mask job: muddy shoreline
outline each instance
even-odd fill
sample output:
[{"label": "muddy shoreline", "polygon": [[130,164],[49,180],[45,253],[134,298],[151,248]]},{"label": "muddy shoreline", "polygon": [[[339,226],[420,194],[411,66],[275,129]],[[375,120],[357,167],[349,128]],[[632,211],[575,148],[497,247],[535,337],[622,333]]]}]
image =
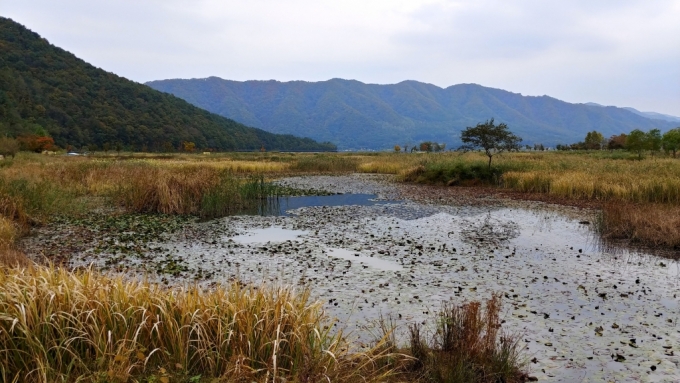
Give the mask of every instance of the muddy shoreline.
[{"label": "muddy shoreline", "polygon": [[[462,302],[487,299],[495,291],[504,295],[504,330],[520,335],[531,373],[543,381],[649,381],[670,382],[680,380],[678,348],[680,337],[678,295],[680,291],[680,268],[677,262],[627,250],[614,254],[600,250],[590,228],[595,212],[590,209],[510,198],[502,192],[394,184],[388,176],[347,175],[294,177],[279,181],[287,186],[336,192],[374,194],[386,203],[370,206],[308,207],[294,210],[289,217],[235,216],[204,222],[190,220],[155,223],[143,246],[110,233],[95,233],[70,243],[80,229],[67,225],[41,228],[21,243],[29,254],[46,254],[45,249],[52,248],[54,254],[74,253],[68,260],[71,267],[94,267],[110,272],[121,272],[133,278],[146,278],[175,287],[195,282],[206,287],[235,280],[256,284],[290,285],[311,289],[313,298],[323,301],[326,312],[359,343],[368,343],[377,332],[377,318],[390,316],[401,329],[415,321],[431,326],[442,301]],[[246,239],[273,226],[283,232],[294,230],[295,236],[284,240]]]}]

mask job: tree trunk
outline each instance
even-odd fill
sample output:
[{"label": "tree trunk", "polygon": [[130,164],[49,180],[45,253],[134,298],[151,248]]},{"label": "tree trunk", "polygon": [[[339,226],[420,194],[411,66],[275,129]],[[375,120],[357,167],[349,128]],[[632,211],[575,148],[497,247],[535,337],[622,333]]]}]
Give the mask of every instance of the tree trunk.
[{"label": "tree trunk", "polygon": [[488,167],[489,171],[490,169],[492,158],[492,156],[489,156]]}]

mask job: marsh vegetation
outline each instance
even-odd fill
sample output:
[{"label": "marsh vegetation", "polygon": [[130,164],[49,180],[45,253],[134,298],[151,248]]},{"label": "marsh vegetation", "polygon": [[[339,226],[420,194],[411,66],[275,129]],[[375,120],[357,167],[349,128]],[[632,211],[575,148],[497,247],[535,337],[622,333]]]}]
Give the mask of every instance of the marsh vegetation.
[{"label": "marsh vegetation", "polygon": [[[201,381],[220,376],[222,381],[267,380],[315,381],[328,378],[334,381],[394,381],[420,379],[424,381],[495,381],[502,375],[505,382],[524,380],[514,340],[496,329],[500,299],[496,297],[484,311],[478,303],[446,307],[438,334],[450,334],[438,340],[420,337],[418,327],[411,327],[411,346],[391,344],[388,333],[363,349],[333,330],[332,318],[325,317],[321,306],[309,300],[309,290],[233,284],[208,289],[167,287],[153,282],[137,282],[104,275],[95,270],[68,271],[50,264],[63,262],[68,256],[45,259],[36,254],[23,255],[16,242],[36,228],[65,222],[94,230],[126,232],[136,237],[124,250],[134,252],[143,236],[148,244],[163,232],[177,230],[188,220],[216,218],[250,211],[268,197],[322,192],[278,185],[271,181],[288,175],[371,173],[394,175],[399,182],[470,187],[504,193],[513,198],[532,198],[577,205],[585,202],[601,211],[595,226],[604,240],[623,240],[658,248],[677,249],[680,244],[678,215],[680,207],[680,160],[654,157],[639,160],[632,154],[613,152],[551,153],[507,153],[495,157],[491,167],[482,153],[405,154],[401,153],[339,153],[335,154],[241,153],[218,155],[98,155],[86,157],[45,156],[23,153],[0,162],[0,250],[3,263],[11,266],[2,272],[0,356],[3,360],[2,377],[4,381],[161,381]],[[457,339],[475,350],[455,356],[449,343]],[[475,334],[475,341],[466,338],[467,330]],[[162,217],[182,217],[177,222]],[[439,368],[445,362],[452,370]]]}]

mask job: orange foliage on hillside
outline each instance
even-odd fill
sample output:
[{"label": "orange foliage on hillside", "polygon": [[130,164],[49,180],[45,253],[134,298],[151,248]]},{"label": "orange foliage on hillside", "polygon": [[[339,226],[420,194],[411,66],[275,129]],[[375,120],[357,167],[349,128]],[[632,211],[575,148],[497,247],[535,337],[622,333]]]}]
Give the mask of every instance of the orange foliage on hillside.
[{"label": "orange foliage on hillside", "polygon": [[41,136],[33,134],[31,135],[22,135],[16,138],[18,139],[20,147],[20,150],[36,152],[41,152],[47,150],[54,150],[54,142],[53,138],[46,136]]}]

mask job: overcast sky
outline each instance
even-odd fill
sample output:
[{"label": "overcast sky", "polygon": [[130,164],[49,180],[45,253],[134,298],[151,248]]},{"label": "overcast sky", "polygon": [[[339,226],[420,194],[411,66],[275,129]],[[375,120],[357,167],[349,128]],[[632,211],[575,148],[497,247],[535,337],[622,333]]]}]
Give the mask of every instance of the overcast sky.
[{"label": "overcast sky", "polygon": [[333,78],[355,79],[367,83],[394,83],[409,79],[430,83],[443,87],[461,83],[474,83],[529,95],[548,95],[570,102],[595,102],[607,105],[626,106],[680,116],[680,0],[631,1],[627,0],[521,0],[517,1],[359,0],[326,1],[320,0],[250,0],[246,1],[214,0],[0,0],[0,15],[13,19],[46,38],[52,43],[103,69],[139,82],[171,78],[199,78],[213,76],[235,80],[295,80],[318,81]]}]

